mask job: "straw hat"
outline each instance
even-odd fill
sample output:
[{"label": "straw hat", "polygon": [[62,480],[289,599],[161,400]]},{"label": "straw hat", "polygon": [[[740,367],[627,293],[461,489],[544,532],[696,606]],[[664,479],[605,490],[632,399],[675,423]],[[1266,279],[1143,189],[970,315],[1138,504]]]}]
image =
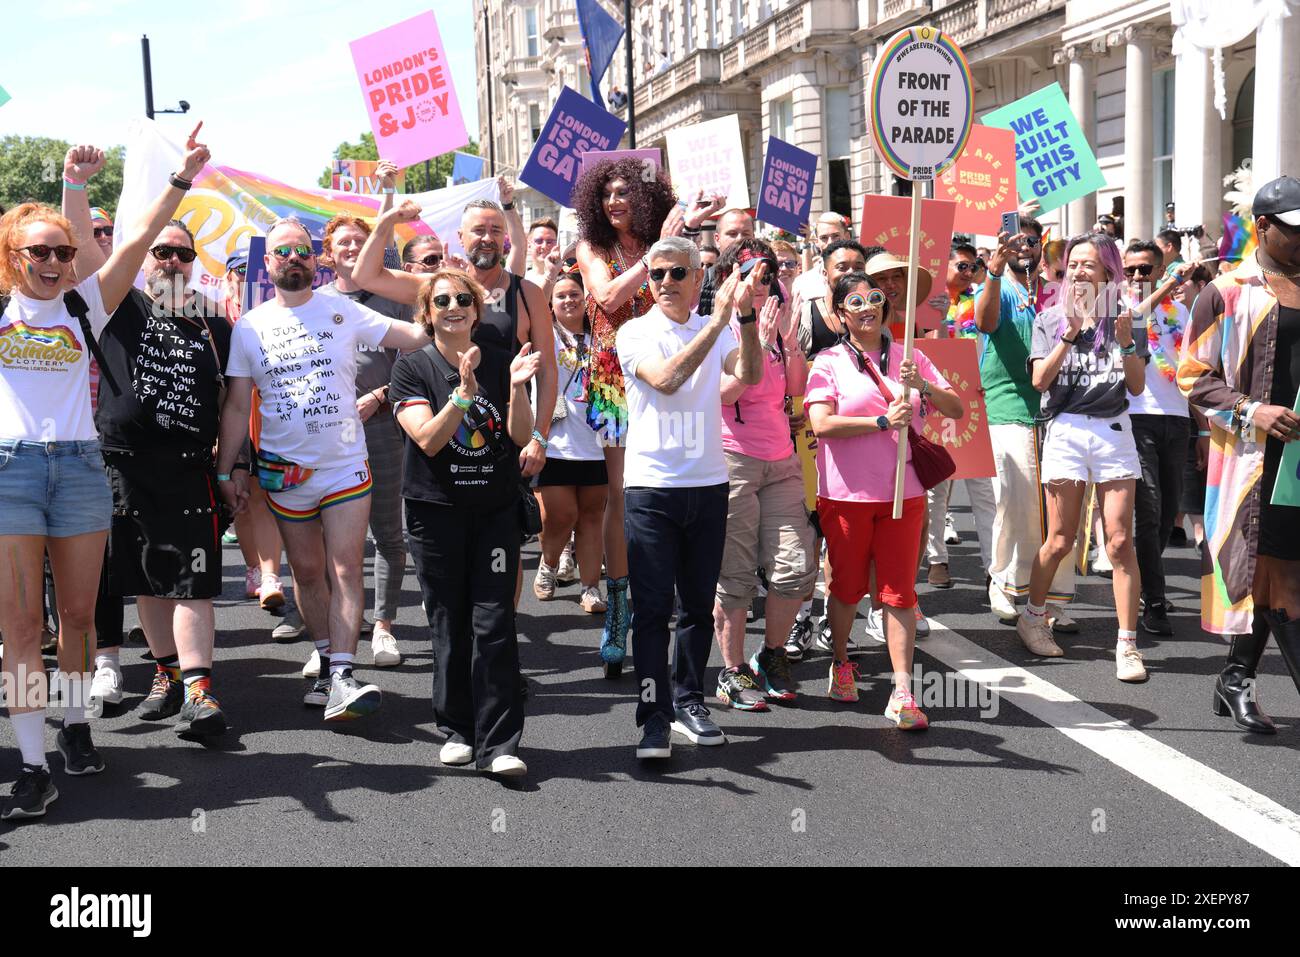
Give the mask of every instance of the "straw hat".
[{"label": "straw hat", "polygon": [[[879,274],[896,269],[908,270],[909,263],[907,259],[886,251],[876,254],[867,262],[865,271],[867,275],[875,279]],[[917,303],[924,303],[929,297],[934,280],[931,273],[923,267],[917,267]]]}]

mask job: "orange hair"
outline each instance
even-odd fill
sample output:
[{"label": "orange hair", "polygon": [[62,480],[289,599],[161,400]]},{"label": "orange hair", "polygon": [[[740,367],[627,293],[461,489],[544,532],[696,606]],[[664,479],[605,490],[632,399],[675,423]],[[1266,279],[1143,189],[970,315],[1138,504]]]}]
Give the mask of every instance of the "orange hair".
[{"label": "orange hair", "polygon": [[422,326],[432,339],[434,332],[434,325],[432,320],[434,288],[437,282],[442,279],[449,280],[459,285],[474,296],[476,316],[471,328],[477,325],[482,318],[488,294],[485,288],[465,271],[452,268],[442,268],[423,279],[417,297],[417,308],[414,321]]},{"label": "orange hair", "polygon": [[339,214],[330,219],[325,226],[321,258],[326,265],[333,266],[332,253],[332,236],[338,230],[346,226],[354,227],[360,230],[368,237],[373,229],[367,221],[359,217],[347,214]]},{"label": "orange hair", "polygon": [[10,253],[16,251],[22,243],[24,230],[30,225],[40,222],[48,223],[63,230],[73,245],[77,245],[77,236],[70,221],[54,208],[43,204],[29,202],[18,205],[0,217],[0,293],[7,294],[19,284],[19,276],[10,262]]}]

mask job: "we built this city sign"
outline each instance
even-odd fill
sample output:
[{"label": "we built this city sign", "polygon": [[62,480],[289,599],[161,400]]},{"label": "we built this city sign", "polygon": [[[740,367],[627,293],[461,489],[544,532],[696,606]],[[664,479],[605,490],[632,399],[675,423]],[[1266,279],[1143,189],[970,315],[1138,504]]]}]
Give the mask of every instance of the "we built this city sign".
[{"label": "we built this city sign", "polygon": [[967,60],[955,42],[934,27],[922,26],[898,32],[885,43],[874,65],[870,82],[871,127],[876,148],[883,161],[900,177],[913,181],[932,180],[950,166],[964,150],[973,122],[973,85]]}]

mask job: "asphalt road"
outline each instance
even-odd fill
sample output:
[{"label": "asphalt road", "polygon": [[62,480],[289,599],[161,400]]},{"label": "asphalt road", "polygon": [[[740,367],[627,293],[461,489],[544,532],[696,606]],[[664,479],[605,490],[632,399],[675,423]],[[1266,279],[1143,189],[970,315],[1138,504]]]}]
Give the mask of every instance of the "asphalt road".
[{"label": "asphalt road", "polygon": [[[1152,680],[1129,686],[1114,679],[1110,582],[1086,578],[1074,609],[1083,633],[1063,639],[1066,659],[1034,660],[986,608],[969,510],[957,492],[954,511],[965,542],[953,548],[951,591],[920,586],[923,610],[946,627],[918,645],[925,681],[947,680],[946,697],[926,708],[933,726],[922,734],[901,734],[881,716],[890,683],[884,646],[871,645],[861,657],[861,701],[846,706],[826,699],[826,656],[797,664],[798,703],[760,715],[712,709],[730,739],[726,747],[702,749],[675,736],[672,761],[651,769],[635,761],[634,680],[606,681],[598,665],[599,618],[582,615],[574,586],[546,605],[530,595],[537,546],[526,548],[520,651],[531,689],[521,755],[530,769],[521,786],[505,785],[473,770],[441,767],[429,701],[431,660],[416,585],[409,570],[397,632],[405,662],[399,669],[363,670],[385,690],[382,710],[338,729],[301,704],[308,641],[279,646],[268,639],[276,620],[244,599],[238,549],[227,546],[214,688],[235,726],[221,743],[207,747],[177,738],[170,723],[144,723],[134,715],[154,667],[131,645],[123,653],[128,699],[92,726],[108,769],[98,777],[68,778],[47,730],[60,798],[43,821],[0,826],[0,859],[7,865],[331,864],[343,853],[361,862],[395,864],[757,863],[1071,865],[1271,865],[1300,862],[1299,698],[1274,647],[1261,664],[1259,699],[1280,725],[1275,738],[1249,737],[1210,713],[1211,689],[1223,649],[1199,630],[1193,550],[1175,548],[1167,554],[1175,636],[1139,639]],[[0,721],[0,783],[12,780],[19,764],[10,724]],[[982,708],[960,670],[972,675],[1000,673],[995,705]],[[750,625],[752,652],[762,622]]]}]

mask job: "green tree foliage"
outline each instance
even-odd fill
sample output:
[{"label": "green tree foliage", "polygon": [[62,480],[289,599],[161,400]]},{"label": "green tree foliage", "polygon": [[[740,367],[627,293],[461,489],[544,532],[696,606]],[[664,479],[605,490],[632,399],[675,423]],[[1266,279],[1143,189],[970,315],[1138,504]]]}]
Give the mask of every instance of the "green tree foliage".
[{"label": "green tree foliage", "polygon": [[[429,161],[426,174],[426,165],[422,163],[407,167],[405,171],[405,192],[410,193],[422,192],[445,187],[453,169],[454,152],[449,152]],[[365,132],[358,142],[342,142],[334,152],[334,159],[379,160],[379,156],[372,132]],[[331,182],[331,170],[327,168],[318,179],[318,186],[329,189]],[[478,144],[472,140],[469,144],[457,151],[478,156]]]},{"label": "green tree foliage", "polygon": [[[57,139],[11,135],[0,138],[0,205],[9,208],[24,201],[33,200],[58,206],[62,198],[62,174],[64,157],[71,144]],[[123,185],[124,147],[119,146],[106,150],[106,166],[86,185],[90,205],[102,207],[114,216]]]}]

